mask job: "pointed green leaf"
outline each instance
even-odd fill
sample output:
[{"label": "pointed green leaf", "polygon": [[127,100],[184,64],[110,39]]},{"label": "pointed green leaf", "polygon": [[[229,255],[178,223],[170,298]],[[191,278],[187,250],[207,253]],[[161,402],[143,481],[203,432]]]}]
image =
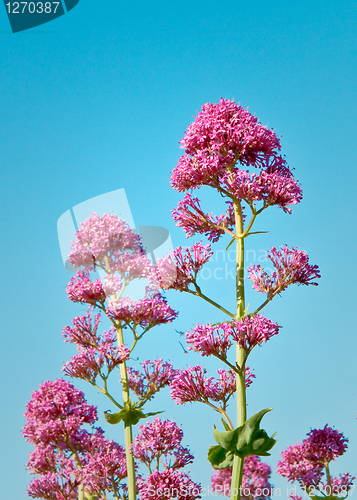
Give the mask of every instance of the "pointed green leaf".
[{"label": "pointed green leaf", "polygon": [[256,455],[266,456],[270,455],[268,451],[275,445],[276,441],[274,438],[275,434],[271,437],[268,436],[265,430],[260,429],[260,423],[264,415],[272,409],[263,409],[248,419],[243,425],[232,431],[219,432],[215,426],[213,433],[215,441],[228,452],[232,452],[241,457],[257,454]]},{"label": "pointed green leaf", "polygon": [[235,451],[237,448],[238,432],[239,428],[235,430],[231,430],[222,432],[219,432],[215,426],[214,427],[213,435],[215,440],[220,446],[226,450],[231,451]]},{"label": "pointed green leaf", "polygon": [[231,430],[226,421],[222,418],[221,419],[222,423],[226,431],[230,431]]},{"label": "pointed green leaf", "polygon": [[143,413],[144,417],[149,417],[154,416],[165,412],[163,411],[159,411],[157,412],[152,412],[144,414]]},{"label": "pointed green leaf", "polygon": [[120,411],[120,412],[112,414],[107,411],[104,412],[104,414],[106,421],[112,425],[118,424],[122,419],[122,414],[123,410]]},{"label": "pointed green leaf", "polygon": [[234,453],[226,450],[217,444],[216,446],[210,446],[208,453],[208,458],[213,468],[218,469],[222,469],[233,466]]}]

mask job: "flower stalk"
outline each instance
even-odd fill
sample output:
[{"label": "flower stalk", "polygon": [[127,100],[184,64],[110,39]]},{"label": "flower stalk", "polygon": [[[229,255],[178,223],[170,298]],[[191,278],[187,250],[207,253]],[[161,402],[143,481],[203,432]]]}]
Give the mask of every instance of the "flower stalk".
[{"label": "flower stalk", "polygon": [[[136,498],[135,466],[134,462],[134,458],[131,452],[131,447],[133,439],[132,436],[132,425],[124,421],[124,432],[125,446],[127,469],[128,491],[128,500],[135,500]],[[123,402],[124,408],[128,408],[131,406],[126,365],[125,361],[119,365],[122,384]],[[121,325],[116,327],[117,335],[118,347],[123,346],[124,344],[123,334]]]}]

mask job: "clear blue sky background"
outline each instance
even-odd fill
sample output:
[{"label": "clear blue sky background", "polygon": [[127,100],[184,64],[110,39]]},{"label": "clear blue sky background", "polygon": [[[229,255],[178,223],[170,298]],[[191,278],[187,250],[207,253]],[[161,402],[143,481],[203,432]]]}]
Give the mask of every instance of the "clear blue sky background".
[{"label": "clear blue sky background", "polygon": [[[355,198],[356,188],[356,80],[357,18],[355,1],[223,1],[129,2],[82,0],[71,12],[48,24],[13,35],[3,6],[0,10],[1,110],[1,317],[1,432],[0,489],[2,499],[24,500],[30,478],[24,468],[30,448],[20,436],[26,402],[41,382],[61,376],[61,366],[75,351],[62,341],[61,329],[83,310],[66,299],[65,286],[71,274],[62,266],[55,222],[65,210],[89,198],[124,187],[137,225],[160,225],[169,229],[175,246],[186,243],[183,232],[175,227],[170,212],[181,197],[170,187],[169,176],[181,153],[178,142],[202,103],[218,101],[220,97],[234,98],[282,136],[283,151],[304,189],[304,200],[289,216],[274,208],[258,222],[258,229],[270,231],[268,235],[248,239],[248,246],[257,252],[286,243],[306,250],[322,270],[320,287],[297,287],[287,291],[264,311],[266,315],[284,327],[279,336],[254,352],[249,362],[257,377],[248,394],[249,414],[268,406],[275,409],[263,419],[268,433],[278,432],[278,441],[268,461],[274,471],[282,449],[303,439],[310,428],[322,428],[327,422],[350,438],[347,454],[332,465],[332,474],[348,471],[357,476],[357,419],[355,296],[356,268]],[[176,367],[203,362],[199,355],[183,353],[175,329],[185,330],[199,321],[220,319],[214,311],[194,298],[169,293],[167,298],[181,313],[175,325],[156,329],[144,340],[137,354],[169,358]],[[193,479],[207,486],[211,471],[205,455],[218,417],[200,404],[177,407],[169,399],[168,390],[152,403],[152,410],[167,408],[166,416],[183,425],[185,440],[197,458],[191,469]],[[227,280],[206,280],[205,289],[228,305],[234,301],[234,282],[228,275]],[[109,405],[84,384],[78,384],[102,412]],[[273,472],[272,481],[286,499],[286,481]],[[120,427],[108,428],[102,417],[100,422],[112,438],[123,439]],[[212,194],[205,198],[205,206],[217,208],[219,199]],[[248,301],[258,306],[262,297],[248,291]],[[211,264],[212,268],[225,266],[221,258]]]}]

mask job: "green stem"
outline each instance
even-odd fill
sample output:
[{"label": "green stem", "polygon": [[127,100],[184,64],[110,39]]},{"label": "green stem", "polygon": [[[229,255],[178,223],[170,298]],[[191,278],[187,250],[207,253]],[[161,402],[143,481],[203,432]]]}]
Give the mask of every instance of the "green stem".
[{"label": "green stem", "polygon": [[[135,470],[134,459],[132,454],[130,450],[132,442],[132,426],[129,424],[124,424],[125,449],[126,453],[127,472],[128,486],[128,500],[136,500]],[[127,371],[125,361],[119,365],[121,378],[122,382],[123,400],[124,409],[130,405],[130,403]],[[118,346],[124,345],[123,335],[121,326],[117,326],[117,336]]]},{"label": "green stem", "polygon": [[196,292],[190,292],[197,296],[198,296],[216,307],[229,316],[234,319],[235,317],[234,315],[227,310],[222,306],[215,302],[211,299],[203,294],[199,286],[195,281],[194,284],[194,285],[196,289]]},{"label": "green stem", "polygon": [[[237,240],[236,243],[236,286],[237,308],[236,319],[244,317],[245,306],[244,285],[244,239],[242,236],[244,233],[242,211],[240,201],[234,202],[235,219]],[[246,420],[246,398],[245,375],[245,350],[240,347],[238,343],[236,345],[236,363],[240,368],[240,372],[236,374],[237,419],[237,427],[241,426]],[[240,500],[241,496],[240,488],[242,483],[244,458],[235,456],[233,464],[230,500]]]},{"label": "green stem", "polygon": [[325,468],[327,481],[327,485],[329,486],[329,493],[328,498],[331,498],[331,500],[333,496],[332,494],[332,490],[331,477],[329,467],[329,463],[325,464]]}]

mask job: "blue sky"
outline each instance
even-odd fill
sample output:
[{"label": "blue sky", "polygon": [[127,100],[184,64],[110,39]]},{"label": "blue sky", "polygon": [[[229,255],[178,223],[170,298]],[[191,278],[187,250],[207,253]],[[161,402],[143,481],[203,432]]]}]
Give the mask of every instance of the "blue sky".
[{"label": "blue sky", "polygon": [[[321,269],[321,286],[289,289],[264,310],[266,315],[285,327],[279,335],[254,353],[249,361],[257,377],[247,396],[250,415],[267,406],[275,409],[265,417],[265,429],[271,434],[278,430],[278,441],[268,461],[274,471],[282,449],[303,439],[310,428],[321,428],[328,422],[350,439],[348,452],[332,466],[332,474],[348,471],[357,476],[357,440],[356,333],[354,308],[356,271],[355,260],[356,116],[357,112],[356,5],[350,1],[248,2],[230,1],[132,2],[128,5],[111,0],[104,4],[90,0],[81,0],[72,11],[50,23],[12,35],[5,9],[0,10],[1,118],[1,240],[2,270],[1,303],[2,314],[1,413],[1,467],[0,490],[4,499],[24,500],[30,478],[24,468],[30,448],[20,436],[26,402],[42,381],[61,377],[61,366],[74,352],[62,342],[61,329],[83,310],[66,299],[65,286],[71,275],[62,265],[56,229],[57,220],[67,209],[95,196],[124,187],[136,225],[157,225],[169,228],[174,246],[187,244],[183,232],[175,226],[170,213],[181,196],[170,188],[169,176],[181,153],[178,142],[202,103],[234,98],[282,137],[283,152],[303,187],[304,201],[289,216],[274,208],[260,219],[259,228],[270,234],[248,239],[248,246],[257,252],[286,243],[304,249]],[[144,341],[138,354],[169,358],[178,368],[203,362],[199,355],[184,355],[175,330],[186,330],[198,321],[215,320],[215,312],[197,300],[169,293],[170,304],[181,312],[176,324],[158,329]],[[218,419],[210,410],[195,404],[176,408],[165,391],[152,405],[153,409],[167,407],[166,418],[173,418],[184,427],[185,440],[197,458],[191,469],[193,479],[207,486],[211,474],[205,451],[213,443],[212,428]],[[227,303],[233,300],[233,280],[207,280],[207,290]],[[106,411],[108,405],[84,384],[79,384],[90,402]],[[204,191],[206,206],[218,207],[218,197]],[[272,483],[285,490],[287,482],[273,473]],[[110,437],[121,440],[121,428],[107,429]],[[259,304],[261,298],[248,289],[248,302]],[[216,260],[212,266],[225,264]]]}]

